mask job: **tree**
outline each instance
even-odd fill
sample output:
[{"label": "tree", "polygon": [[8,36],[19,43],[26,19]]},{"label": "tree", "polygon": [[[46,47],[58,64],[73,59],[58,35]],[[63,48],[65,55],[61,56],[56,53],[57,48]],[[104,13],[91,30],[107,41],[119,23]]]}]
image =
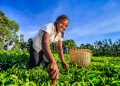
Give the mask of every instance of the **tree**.
[{"label": "tree", "polygon": [[10,35],[14,34],[12,35],[17,35],[15,33],[19,30],[19,26],[17,22],[16,24],[16,21],[8,19],[8,16],[7,18],[1,10],[0,12],[0,34],[4,34],[7,39],[8,37],[9,39]]},{"label": "tree", "polygon": [[69,48],[68,49],[68,53],[70,49],[74,48],[78,47],[77,46],[74,40],[71,39],[63,41],[63,49]]},{"label": "tree", "polygon": [[88,43],[85,45],[86,44],[81,44],[80,47],[80,49],[87,49],[91,50],[95,55],[96,53],[94,46]]},{"label": "tree", "polygon": [[24,42],[24,34],[21,34],[20,37],[20,42]]},{"label": "tree", "polygon": [[2,42],[6,39],[11,39],[16,42],[18,41],[18,37],[17,32],[19,30],[19,26],[18,23],[15,22],[17,21],[11,20],[6,16],[5,15],[1,10],[0,12],[0,37],[2,41],[0,42]]},{"label": "tree", "polygon": [[[68,48],[68,52],[71,48],[76,48],[76,44],[74,40],[70,39],[71,40],[67,40],[63,41],[63,50],[65,51],[66,48]],[[53,53],[57,53],[58,51],[58,47],[57,43],[51,43],[50,46]]]}]

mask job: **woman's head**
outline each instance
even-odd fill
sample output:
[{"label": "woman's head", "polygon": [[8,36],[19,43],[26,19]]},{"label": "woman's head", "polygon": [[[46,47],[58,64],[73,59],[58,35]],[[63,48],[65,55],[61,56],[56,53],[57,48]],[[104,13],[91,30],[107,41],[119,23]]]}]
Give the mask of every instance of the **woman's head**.
[{"label": "woman's head", "polygon": [[68,25],[69,23],[69,18],[65,15],[62,15],[58,16],[55,22],[55,26],[56,26],[58,32],[64,32],[64,31]]}]

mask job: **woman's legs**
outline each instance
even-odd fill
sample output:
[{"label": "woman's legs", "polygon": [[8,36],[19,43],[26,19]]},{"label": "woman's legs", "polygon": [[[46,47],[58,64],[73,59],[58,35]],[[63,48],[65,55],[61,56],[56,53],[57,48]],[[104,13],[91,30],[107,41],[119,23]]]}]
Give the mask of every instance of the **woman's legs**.
[{"label": "woman's legs", "polygon": [[38,66],[41,64],[42,65],[45,67],[50,63],[46,56],[44,54],[42,50],[38,53],[35,51],[32,45],[33,43],[31,41],[30,48],[30,63],[29,64],[30,68]]},{"label": "woman's legs", "polygon": [[30,68],[35,67],[40,65],[40,64],[43,60],[43,53],[41,52],[37,53],[34,49],[32,45],[33,43],[31,41],[30,48],[30,63],[29,64]]}]

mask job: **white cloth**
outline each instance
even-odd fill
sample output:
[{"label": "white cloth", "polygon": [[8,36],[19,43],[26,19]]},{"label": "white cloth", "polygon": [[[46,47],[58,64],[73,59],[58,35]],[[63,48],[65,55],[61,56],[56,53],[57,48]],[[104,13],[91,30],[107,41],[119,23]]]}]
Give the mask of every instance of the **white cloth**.
[{"label": "white cloth", "polygon": [[[58,33],[56,37],[55,36],[56,30],[54,24],[55,23],[50,23],[48,24],[43,27],[41,28],[43,29],[40,29],[36,36],[33,38],[33,47],[38,53],[41,49],[42,51],[42,37],[44,33],[44,31],[48,33],[49,33],[50,37],[50,43],[54,42],[58,42],[59,40],[63,41],[62,34],[61,32]],[[55,38],[54,39],[54,37],[55,37]]]},{"label": "white cloth", "polygon": [[7,45],[7,50],[11,50],[13,47],[13,45]]}]

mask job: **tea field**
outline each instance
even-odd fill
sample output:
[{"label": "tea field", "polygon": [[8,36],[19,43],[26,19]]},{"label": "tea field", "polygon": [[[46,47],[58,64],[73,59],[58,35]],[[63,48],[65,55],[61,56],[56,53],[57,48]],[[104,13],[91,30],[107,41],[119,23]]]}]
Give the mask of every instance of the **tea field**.
[{"label": "tea field", "polygon": [[[55,58],[57,61],[59,67],[60,75],[59,79],[56,83],[56,86],[120,86],[120,57],[94,57],[94,55],[91,59],[91,64],[87,67],[81,67],[81,68],[76,65],[74,65],[70,64],[70,59],[69,55],[65,55],[65,58],[67,62],[69,65],[69,71],[65,71],[62,67],[60,63],[60,60],[57,54],[54,54]],[[0,51],[0,86],[50,86],[51,81],[49,77],[48,78],[47,68],[44,68],[41,66],[35,68],[29,69],[28,62],[29,64],[29,55],[28,51],[17,51],[13,50],[15,51]]]}]

